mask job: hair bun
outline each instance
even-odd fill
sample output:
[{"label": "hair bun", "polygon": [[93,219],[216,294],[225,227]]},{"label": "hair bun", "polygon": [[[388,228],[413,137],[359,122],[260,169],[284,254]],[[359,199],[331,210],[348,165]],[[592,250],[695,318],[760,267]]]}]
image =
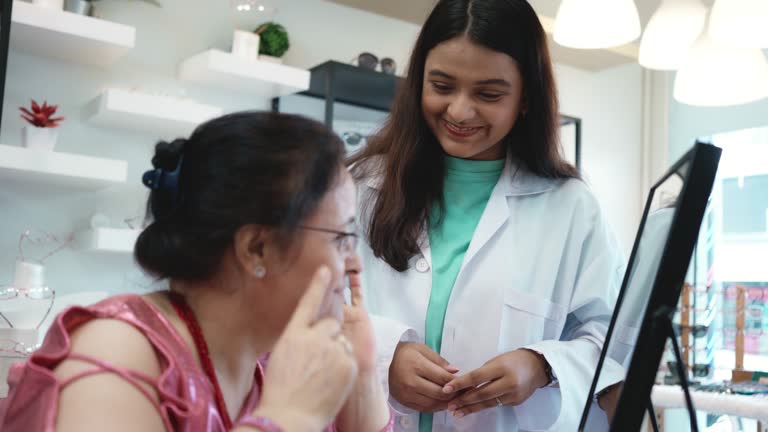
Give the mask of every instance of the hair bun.
[{"label": "hair bun", "polygon": [[171,170],[175,169],[183,152],[184,147],[187,141],[185,138],[177,138],[171,142],[161,141],[156,144],[155,149],[155,154],[152,160],[152,164],[155,168],[159,168],[167,170]]}]

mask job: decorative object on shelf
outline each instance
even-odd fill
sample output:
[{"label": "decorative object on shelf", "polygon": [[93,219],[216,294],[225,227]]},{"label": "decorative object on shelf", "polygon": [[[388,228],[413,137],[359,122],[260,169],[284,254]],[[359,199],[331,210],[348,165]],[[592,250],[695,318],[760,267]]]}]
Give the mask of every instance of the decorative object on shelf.
[{"label": "decorative object on shelf", "polygon": [[268,5],[261,1],[257,0],[231,0],[230,3],[232,6],[232,8],[238,12],[247,12],[270,13],[275,13],[275,8]]},{"label": "decorative object on shelf", "polygon": [[[32,300],[42,300],[51,299],[45,314],[34,329],[36,329],[45,321],[53,305],[55,295],[55,291],[46,285],[44,264],[46,260],[60,251],[71,243],[74,237],[71,233],[63,240],[49,233],[26,230],[20,235],[18,245],[18,255],[15,267],[14,279],[11,285],[0,287],[0,300],[5,301],[13,300],[22,297]],[[25,243],[58,243],[57,247],[38,259],[33,259],[25,255],[24,250]],[[0,317],[7,323],[9,327],[14,328],[12,322],[0,312]]]},{"label": "decorative object on shelf", "polygon": [[64,0],[32,0],[32,4],[42,7],[50,9],[58,10],[62,10],[64,5]]},{"label": "decorative object on shelf", "polygon": [[242,58],[255,61],[259,59],[260,39],[260,35],[256,33],[235,29],[233,35],[232,54]]},{"label": "decorative object on shelf", "polygon": [[278,63],[282,63],[282,57],[290,47],[289,37],[285,28],[280,24],[273,22],[266,22],[258,27],[254,32],[260,36],[259,55],[260,60]]},{"label": "decorative object on shelf", "polygon": [[363,52],[352,62],[361,68],[375,71],[380,64],[380,72],[390,75],[395,75],[396,71],[396,62],[392,59],[387,57],[379,60],[377,56],[369,52]]},{"label": "decorative object on shelf", "polygon": [[64,9],[65,11],[82,15],[88,16],[92,15],[93,6],[91,1],[87,0],[65,0]]},{"label": "decorative object on shelf", "polygon": [[59,127],[59,122],[63,121],[65,117],[53,117],[58,108],[58,105],[48,105],[46,100],[42,106],[32,99],[31,104],[31,110],[24,107],[19,107],[22,113],[21,117],[33,127],[25,126],[22,131],[22,141],[24,146],[31,149],[46,150],[51,151],[55,145],[58,134],[55,128]]},{"label": "decorative object on shelf", "polygon": [[[65,11],[87,16],[93,16],[94,9],[93,4],[100,0],[64,0],[64,9]],[[163,7],[158,0],[136,0],[153,5],[157,7]]]},{"label": "decorative object on shelf", "polygon": [[363,68],[372,70],[376,70],[379,62],[378,57],[371,53],[367,52],[362,52],[364,53],[359,54],[357,58],[357,65]]},{"label": "decorative object on shelf", "polygon": [[396,63],[393,59],[389,58],[383,58],[380,63],[381,65],[381,71],[386,74],[391,75],[395,75],[396,71]]}]

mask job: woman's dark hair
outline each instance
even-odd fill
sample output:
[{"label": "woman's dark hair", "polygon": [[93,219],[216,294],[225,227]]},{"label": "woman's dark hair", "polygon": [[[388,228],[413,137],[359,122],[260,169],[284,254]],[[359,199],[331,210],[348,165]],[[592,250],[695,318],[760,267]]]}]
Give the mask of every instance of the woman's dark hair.
[{"label": "woman's dark hair", "polygon": [[453,38],[465,36],[473,43],[510,55],[517,63],[523,80],[523,90],[527,112],[517,120],[509,135],[505,138],[510,154],[534,174],[550,178],[580,177],[576,168],[564,161],[560,153],[557,93],[545,33],[535,12],[526,0],[443,0],[438,2],[426,21],[416,42],[410,60],[407,77],[399,89],[389,117],[380,132],[370,139],[368,145],[348,161],[355,179],[360,181],[371,176],[381,176],[380,188],[370,213],[366,234],[374,254],[399,271],[407,270],[409,259],[418,253],[431,210],[437,205],[443,206],[443,151],[427,124],[421,110],[422,89],[426,59],[430,51],[438,45]]},{"label": "woman's dark hair", "polygon": [[[139,236],[135,249],[135,258],[144,270],[159,278],[170,278],[189,281],[201,281],[210,278],[217,269],[225,251],[233,242],[235,232],[244,225],[255,224],[277,228],[280,241],[287,246],[301,222],[313,212],[322,198],[332,187],[343,163],[344,147],[339,138],[320,123],[298,116],[261,112],[241,112],[213,119],[199,126],[188,139],[178,139],[171,143],[161,142],[156,145],[152,164],[156,169],[146,174],[161,173],[152,180],[161,179],[165,184],[144,180],[152,189],[148,202],[148,214],[153,221]],[[173,172],[179,166],[178,183],[174,187]]]}]

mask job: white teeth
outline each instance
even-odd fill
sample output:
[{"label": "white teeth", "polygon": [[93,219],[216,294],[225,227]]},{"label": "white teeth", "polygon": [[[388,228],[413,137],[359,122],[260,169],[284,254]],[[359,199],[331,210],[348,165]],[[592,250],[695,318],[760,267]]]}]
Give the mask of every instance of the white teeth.
[{"label": "white teeth", "polygon": [[451,129],[461,132],[468,132],[476,130],[478,128],[464,128],[456,126],[451,123],[446,122],[447,126]]}]

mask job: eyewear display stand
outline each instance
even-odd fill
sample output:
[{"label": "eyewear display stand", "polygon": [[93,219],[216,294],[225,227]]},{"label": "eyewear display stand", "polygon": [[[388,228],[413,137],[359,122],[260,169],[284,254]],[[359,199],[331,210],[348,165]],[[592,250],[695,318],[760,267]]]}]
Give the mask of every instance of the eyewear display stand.
[{"label": "eyewear display stand", "polygon": [[[688,375],[687,370],[688,366],[683,355],[677,340],[677,335],[674,330],[672,318],[676,310],[668,308],[661,308],[655,315],[654,323],[661,332],[666,332],[672,343],[674,355],[675,355],[677,373],[680,379],[680,383],[685,399],[685,405],[689,415],[690,429],[693,432],[698,432],[698,426],[696,418],[696,413],[691,395],[687,377]],[[661,432],[657,422],[657,418],[652,401],[649,400],[648,405],[649,415],[653,432]]]}]

